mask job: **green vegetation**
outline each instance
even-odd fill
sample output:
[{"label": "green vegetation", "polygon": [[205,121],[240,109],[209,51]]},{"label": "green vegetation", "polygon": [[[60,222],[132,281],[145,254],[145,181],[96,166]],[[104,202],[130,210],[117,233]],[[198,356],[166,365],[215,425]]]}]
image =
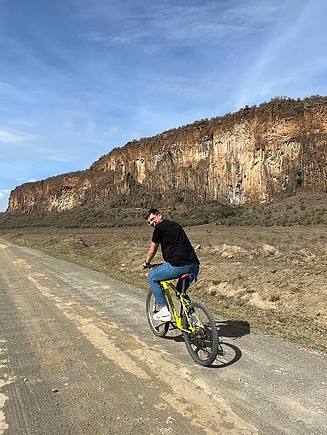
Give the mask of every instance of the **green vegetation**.
[{"label": "green vegetation", "polygon": [[[187,208],[181,204],[162,211],[165,217],[179,222],[184,226],[196,226],[211,223],[216,225],[237,226],[260,226],[264,227],[275,226],[310,225],[327,224],[327,193],[311,195],[297,195],[285,198],[281,201],[268,204],[261,204],[245,207],[241,206],[236,207],[211,201],[206,204]],[[60,212],[20,214],[6,213],[0,213],[0,229],[47,227],[54,228],[104,228],[119,227],[140,226],[144,224],[144,219],[147,209],[143,208],[132,208],[114,207],[109,204],[94,204]]]}]

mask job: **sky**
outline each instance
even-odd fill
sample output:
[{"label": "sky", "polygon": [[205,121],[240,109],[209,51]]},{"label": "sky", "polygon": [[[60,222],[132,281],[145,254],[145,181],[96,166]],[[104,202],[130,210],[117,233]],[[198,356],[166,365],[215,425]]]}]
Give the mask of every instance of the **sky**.
[{"label": "sky", "polygon": [[120,147],[132,140],[150,136],[205,118],[210,118],[234,112],[245,106],[258,105],[275,97],[305,98],[314,95],[327,96],[327,28],[326,24],[327,0],[28,0],[0,0],[0,212],[7,208],[10,191],[21,184],[72,171],[87,169],[95,161],[115,147]]}]

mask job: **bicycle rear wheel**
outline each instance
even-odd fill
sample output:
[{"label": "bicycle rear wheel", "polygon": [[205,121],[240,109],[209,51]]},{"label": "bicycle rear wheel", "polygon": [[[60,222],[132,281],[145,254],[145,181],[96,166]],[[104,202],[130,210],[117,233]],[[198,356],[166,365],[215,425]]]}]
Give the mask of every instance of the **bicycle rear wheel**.
[{"label": "bicycle rear wheel", "polygon": [[147,295],[146,300],[146,314],[149,325],[152,331],[156,336],[163,337],[167,334],[169,327],[169,322],[158,321],[153,319],[153,314],[157,312],[158,311],[152,291],[150,290]]},{"label": "bicycle rear wheel", "polygon": [[183,332],[184,340],[188,351],[193,360],[197,363],[203,366],[209,366],[213,363],[217,356],[219,348],[219,337],[217,327],[213,316],[206,306],[202,303],[193,301],[189,306],[189,310],[193,311],[198,322],[199,326],[194,326],[196,329],[193,333],[190,329],[189,319],[184,312],[183,315],[183,328],[187,330]]}]

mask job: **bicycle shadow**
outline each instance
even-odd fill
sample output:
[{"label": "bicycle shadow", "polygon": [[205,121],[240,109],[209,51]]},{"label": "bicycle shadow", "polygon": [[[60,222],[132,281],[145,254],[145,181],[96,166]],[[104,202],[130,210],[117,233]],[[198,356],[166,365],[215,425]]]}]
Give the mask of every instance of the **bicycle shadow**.
[{"label": "bicycle shadow", "polygon": [[219,331],[220,336],[223,337],[234,338],[232,339],[240,338],[243,336],[250,334],[250,324],[246,321],[229,320],[221,321],[217,321],[216,319],[216,324]]},{"label": "bicycle shadow", "polygon": [[[218,329],[220,339],[219,350],[216,360],[209,368],[224,368],[236,363],[242,356],[242,350],[234,344],[230,343],[227,339],[237,339],[250,333],[250,324],[245,321],[228,320],[224,321],[215,321]],[[180,330],[173,325],[172,323],[167,335],[162,338],[169,340],[173,340],[177,342],[184,342],[183,336]]]},{"label": "bicycle shadow", "polygon": [[215,362],[211,367],[214,368],[222,368],[227,367],[239,361],[242,356],[242,352],[240,348],[233,344],[228,341],[228,339],[236,339],[246,335],[250,333],[250,325],[247,321],[228,320],[223,321],[216,321],[220,339],[220,345],[218,355]]}]

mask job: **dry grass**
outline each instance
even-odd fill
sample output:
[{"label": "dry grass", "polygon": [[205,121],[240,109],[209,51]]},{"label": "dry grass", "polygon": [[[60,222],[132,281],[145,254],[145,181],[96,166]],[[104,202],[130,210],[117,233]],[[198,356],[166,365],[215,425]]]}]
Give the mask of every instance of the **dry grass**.
[{"label": "dry grass", "polygon": [[[248,207],[234,207],[214,201],[201,205],[188,207],[182,205],[171,207],[163,210],[166,217],[175,220],[185,226],[193,226],[211,223],[218,225],[233,226],[256,226],[269,227],[273,226],[316,225],[327,225],[327,193],[318,194],[297,194],[269,204],[259,204]],[[92,204],[74,209],[58,212],[20,214],[0,213],[0,229],[36,228],[41,227],[46,228],[102,228],[128,226],[142,226],[144,222],[144,216],[146,210],[139,208],[126,209],[121,207],[113,207],[107,203]]]},{"label": "dry grass", "polygon": [[[307,347],[326,352],[327,324],[327,235],[326,225],[274,227],[232,227],[209,224],[185,228],[196,249],[201,262],[201,272],[199,281],[190,290],[191,297],[204,301],[215,313],[218,320],[235,320],[248,322],[252,330],[281,336]],[[146,274],[141,267],[146,254],[151,235],[151,229],[145,226],[96,229],[41,229],[3,230],[0,235],[17,243],[38,249],[50,254],[108,274],[121,280],[132,283],[143,289],[147,288]]]}]

